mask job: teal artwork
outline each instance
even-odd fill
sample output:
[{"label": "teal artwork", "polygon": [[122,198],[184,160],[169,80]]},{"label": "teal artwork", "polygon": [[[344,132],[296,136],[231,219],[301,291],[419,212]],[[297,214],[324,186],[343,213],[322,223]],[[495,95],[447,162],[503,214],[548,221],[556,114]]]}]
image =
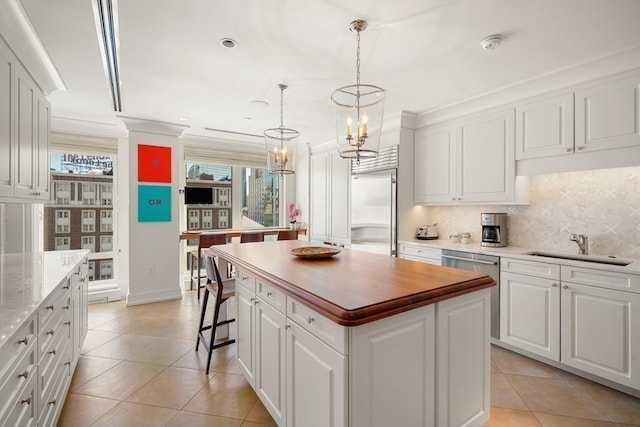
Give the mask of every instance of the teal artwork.
[{"label": "teal artwork", "polygon": [[171,186],[151,185],[138,185],[138,222],[171,222]]}]

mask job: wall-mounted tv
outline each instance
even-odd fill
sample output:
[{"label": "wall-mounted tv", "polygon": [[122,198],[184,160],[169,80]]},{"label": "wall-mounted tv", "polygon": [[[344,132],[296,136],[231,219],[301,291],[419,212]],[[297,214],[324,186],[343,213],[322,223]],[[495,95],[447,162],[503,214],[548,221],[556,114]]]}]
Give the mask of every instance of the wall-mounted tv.
[{"label": "wall-mounted tv", "polygon": [[187,186],[184,190],[185,200],[185,205],[213,205],[213,189],[209,187],[191,187]]}]

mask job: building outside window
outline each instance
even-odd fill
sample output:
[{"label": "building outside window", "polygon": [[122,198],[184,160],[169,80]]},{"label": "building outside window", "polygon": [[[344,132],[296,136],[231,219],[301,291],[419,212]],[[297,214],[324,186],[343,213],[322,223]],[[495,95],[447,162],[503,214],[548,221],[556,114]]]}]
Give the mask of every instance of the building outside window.
[{"label": "building outside window", "polygon": [[95,237],[93,236],[83,236],[81,239],[81,249],[87,249],[91,251],[91,252],[95,252]]},{"label": "building outside window", "polygon": [[219,228],[228,228],[229,226],[228,215],[228,211],[226,210],[219,210],[218,213],[218,222]]},{"label": "building outside window", "polygon": [[88,261],[88,277],[89,281],[94,281],[95,279],[95,262],[93,261]]},{"label": "building outside window", "polygon": [[55,223],[56,229],[56,233],[70,233],[70,210],[56,210],[55,212],[56,218]]},{"label": "building outside window", "polygon": [[188,229],[191,230],[199,230],[200,228],[200,211],[196,209],[189,209],[188,212]]},{"label": "building outside window", "polygon": [[71,249],[70,244],[70,238],[68,237],[56,237],[55,240],[55,250],[69,250]]},{"label": "building outside window", "polygon": [[99,185],[100,195],[100,205],[103,206],[111,206],[113,203],[113,199],[112,184],[101,184]]},{"label": "building outside window", "polygon": [[71,200],[71,182],[55,182],[53,187],[54,189],[53,199],[57,205],[69,205]]},{"label": "building outside window", "polygon": [[113,214],[112,210],[104,210],[104,209],[100,211],[100,231],[103,232],[112,232],[113,230]]},{"label": "building outside window", "polygon": [[112,237],[113,236],[101,236],[100,239],[100,247],[99,251],[102,252],[109,252],[113,250]]},{"label": "building outside window", "polygon": [[82,233],[91,233],[95,231],[95,219],[96,210],[82,210]]},{"label": "building outside window", "polygon": [[202,219],[201,224],[201,228],[204,229],[208,230],[213,228],[213,219],[212,215],[213,211],[211,210],[204,209],[201,211]]},{"label": "building outside window", "polygon": [[107,279],[112,277],[113,273],[112,260],[103,260],[99,262],[100,268],[100,279],[102,280]]},{"label": "building outside window", "polygon": [[81,183],[80,185],[82,192],[82,205],[96,205],[96,183]]}]

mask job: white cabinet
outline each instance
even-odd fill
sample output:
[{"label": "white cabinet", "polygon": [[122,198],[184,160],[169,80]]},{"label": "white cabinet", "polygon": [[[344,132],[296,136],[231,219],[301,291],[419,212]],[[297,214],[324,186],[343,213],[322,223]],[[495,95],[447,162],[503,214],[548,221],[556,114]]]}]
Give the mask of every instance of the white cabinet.
[{"label": "white cabinet", "polygon": [[336,151],[313,154],[310,158],[310,195],[311,199],[310,224],[310,236],[312,240],[330,241],[335,243],[344,244],[350,244],[350,222],[349,217],[350,195],[350,162],[346,159],[342,159]]},{"label": "white cabinet", "polygon": [[[254,306],[255,300],[255,279],[251,276],[252,288],[245,287],[246,283],[236,278],[236,284],[241,285],[236,287],[236,324],[237,328],[236,349],[236,356],[238,364],[248,382],[255,387],[255,336],[255,328],[254,324],[255,312]],[[241,276],[248,277],[245,273],[237,270],[236,277]]]},{"label": "white cabinet", "polygon": [[516,160],[565,155],[574,151],[574,128],[573,124],[574,110],[573,92],[570,92],[537,99],[518,104],[516,108]]},{"label": "white cabinet", "polygon": [[50,131],[50,106],[42,92],[35,82],[4,43],[0,39],[0,94],[3,104],[0,108],[0,164],[2,170],[0,174],[0,201],[36,202],[49,199]]},{"label": "white cabinet", "polygon": [[636,339],[640,334],[640,276],[626,273],[542,262],[501,258],[501,341],[516,347],[560,363],[640,391],[640,342]]},{"label": "white cabinet", "polygon": [[434,248],[418,244],[413,244],[400,243],[399,246],[398,258],[412,260],[437,265],[442,265],[441,255],[442,257],[442,250],[438,248]]},{"label": "white cabinet", "polygon": [[601,81],[590,87],[575,91],[575,142],[576,150],[586,151],[609,149],[640,145],[640,75],[624,79],[609,81]]},{"label": "white cabinet", "polygon": [[520,197],[516,190],[514,140],[515,136],[514,109],[508,109],[502,111],[478,114],[428,128],[416,134],[415,149],[415,176],[414,199],[416,203],[432,204],[491,203],[506,203],[521,202]]}]

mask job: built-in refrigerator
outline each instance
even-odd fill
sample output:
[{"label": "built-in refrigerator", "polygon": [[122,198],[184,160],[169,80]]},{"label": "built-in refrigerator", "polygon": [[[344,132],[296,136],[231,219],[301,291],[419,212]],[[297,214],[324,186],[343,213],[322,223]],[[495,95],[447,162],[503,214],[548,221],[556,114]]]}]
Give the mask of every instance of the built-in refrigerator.
[{"label": "built-in refrigerator", "polygon": [[396,175],[397,171],[397,146],[381,151],[376,159],[362,160],[360,165],[352,164],[351,187],[351,248],[376,253],[396,256],[397,236],[396,211],[397,203]]}]

